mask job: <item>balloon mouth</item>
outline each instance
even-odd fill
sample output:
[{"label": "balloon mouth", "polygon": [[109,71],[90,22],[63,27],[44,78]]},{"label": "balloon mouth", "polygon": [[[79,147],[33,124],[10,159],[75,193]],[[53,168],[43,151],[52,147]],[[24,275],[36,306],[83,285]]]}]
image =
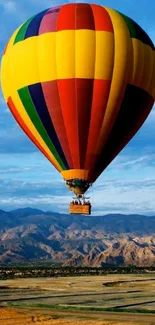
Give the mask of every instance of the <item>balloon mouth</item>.
[{"label": "balloon mouth", "polygon": [[66,170],[61,172],[61,173],[63,177],[66,182],[66,185],[69,190],[73,192],[77,195],[83,195],[88,189],[91,185],[92,184],[90,180],[89,179],[89,172],[88,170],[80,169],[69,169],[71,170]]},{"label": "balloon mouth", "polygon": [[83,194],[87,191],[91,184],[87,181],[82,179],[70,179],[72,180],[67,180],[66,183],[67,188],[71,191],[75,193],[74,194],[78,195],[82,195]]}]

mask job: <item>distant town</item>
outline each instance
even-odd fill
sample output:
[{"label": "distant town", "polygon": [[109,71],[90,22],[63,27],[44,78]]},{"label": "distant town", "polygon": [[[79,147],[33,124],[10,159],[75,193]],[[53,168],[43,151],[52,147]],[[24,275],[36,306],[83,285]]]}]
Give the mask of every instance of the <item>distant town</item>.
[{"label": "distant town", "polygon": [[69,267],[54,266],[35,264],[29,264],[25,265],[13,265],[7,266],[1,265],[0,268],[0,280],[12,279],[21,278],[25,278],[48,277],[56,277],[79,276],[89,276],[116,274],[134,274],[155,273],[155,267],[136,267],[132,266],[124,267],[103,267],[98,268],[92,267],[73,267],[67,266]]}]

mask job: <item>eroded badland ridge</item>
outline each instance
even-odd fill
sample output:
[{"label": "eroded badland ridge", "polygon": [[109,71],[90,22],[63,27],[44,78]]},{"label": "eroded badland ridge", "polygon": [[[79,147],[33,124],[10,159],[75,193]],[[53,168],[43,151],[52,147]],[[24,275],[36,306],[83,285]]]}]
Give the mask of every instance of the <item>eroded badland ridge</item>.
[{"label": "eroded badland ridge", "polygon": [[52,212],[45,212],[35,209],[26,208],[7,212],[0,210],[0,263],[48,260],[66,265],[81,266],[79,265],[88,266],[117,265],[155,266],[155,216],[151,217],[136,215],[111,214],[104,216],[81,216],[65,215]]}]

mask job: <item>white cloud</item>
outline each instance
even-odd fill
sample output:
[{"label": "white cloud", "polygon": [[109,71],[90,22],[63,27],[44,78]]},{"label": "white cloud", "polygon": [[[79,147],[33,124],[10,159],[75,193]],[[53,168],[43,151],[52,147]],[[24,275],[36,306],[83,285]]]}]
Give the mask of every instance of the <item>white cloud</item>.
[{"label": "white cloud", "polygon": [[138,169],[152,167],[154,168],[155,162],[155,153],[153,149],[153,152],[152,152],[145,153],[137,151],[137,155],[135,155],[131,153],[127,155],[123,155],[123,154],[117,157],[113,163],[113,168],[117,169],[118,170],[125,170],[127,169],[131,171],[135,171]]},{"label": "white cloud", "polygon": [[94,186],[94,192],[92,202],[94,206],[94,210],[93,214],[100,212],[100,214],[111,213],[122,213],[129,214],[127,213],[150,214],[154,215],[155,211],[154,189],[155,187],[155,179],[143,178],[139,180],[135,180],[127,181],[114,179],[108,182],[104,182],[102,186]]},{"label": "white cloud", "polygon": [[17,7],[17,1],[9,0],[0,0],[0,4],[3,8],[5,11],[9,12],[13,13],[12,12],[16,11]]},{"label": "white cloud", "polygon": [[[115,178],[103,181],[104,177],[101,184],[101,179],[88,193],[93,206],[92,213],[94,215],[102,215],[110,213],[141,214],[154,215],[155,211],[155,202],[154,197],[155,179],[148,178],[136,180],[119,180]],[[14,208],[30,206],[39,208],[45,210],[50,210],[63,213],[68,213],[68,207],[69,203],[72,198],[72,194],[66,189],[65,184],[61,179],[57,180],[45,182],[23,182],[18,180],[12,181],[6,179],[0,182],[0,207],[3,209],[9,210]]]},{"label": "white cloud", "polygon": [[[12,174],[25,173],[30,172],[31,168],[29,167],[20,168],[15,166],[16,167],[4,168],[6,169],[1,168],[0,171],[0,175],[8,174]],[[35,170],[35,166],[33,169]]]}]

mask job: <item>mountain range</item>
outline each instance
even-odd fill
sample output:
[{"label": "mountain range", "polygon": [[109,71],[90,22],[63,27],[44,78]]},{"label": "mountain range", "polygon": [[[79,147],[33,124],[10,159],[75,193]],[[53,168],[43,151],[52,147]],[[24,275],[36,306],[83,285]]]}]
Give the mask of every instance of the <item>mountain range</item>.
[{"label": "mountain range", "polygon": [[147,266],[155,266],[155,216],[150,217],[142,215],[135,215],[112,214],[101,216],[84,216],[68,215],[51,212],[44,212],[37,209],[26,208],[24,209],[19,209],[8,212],[0,210],[0,264],[6,264],[11,262],[50,261],[64,265],[73,266],[108,266],[115,265],[122,266],[126,265]]}]

